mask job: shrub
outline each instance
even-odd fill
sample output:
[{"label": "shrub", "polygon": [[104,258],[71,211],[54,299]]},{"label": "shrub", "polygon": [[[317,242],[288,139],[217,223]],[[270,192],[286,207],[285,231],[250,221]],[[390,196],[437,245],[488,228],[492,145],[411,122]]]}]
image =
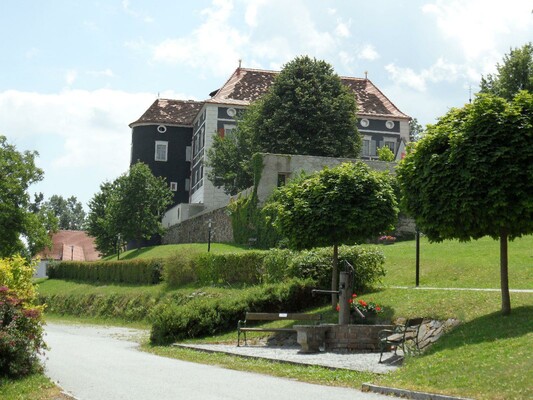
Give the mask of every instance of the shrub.
[{"label": "shrub", "polygon": [[38,356],[46,346],[43,340],[42,317],[43,306],[34,306],[36,292],[31,281],[34,269],[34,265],[27,263],[22,257],[14,257],[10,259],[0,259],[0,377],[9,377],[13,378],[20,377],[42,370]]},{"label": "shrub", "polygon": [[250,287],[242,290],[238,296],[226,297],[214,293],[195,297],[185,304],[168,301],[161,303],[153,309],[150,318],[152,323],[151,340],[153,344],[166,344],[183,339],[215,334],[222,331],[235,329],[238,320],[244,318],[246,311],[269,312],[294,312],[317,303],[320,299],[310,295],[313,282],[295,279],[281,284],[274,284]]},{"label": "shrub", "polygon": [[265,251],[246,251],[248,252],[218,254],[208,253],[204,253],[197,258],[197,268],[196,272],[199,284],[233,284],[237,283],[252,284],[256,284],[262,282],[263,268],[263,259],[265,255]]},{"label": "shrub", "polygon": [[[312,279],[318,287],[326,288],[330,286],[331,279],[332,259],[332,248],[316,248],[307,251],[295,252],[288,250],[272,249],[264,256],[264,276],[266,282],[279,282],[285,279],[292,278]],[[344,261],[348,261],[355,269],[354,280],[354,290],[363,291],[371,287],[385,275],[384,266],[385,257],[377,247],[345,246],[340,246],[339,251],[339,262],[341,269]]]},{"label": "shrub", "polygon": [[48,276],[52,279],[60,279],[104,283],[154,284],[160,283],[163,263],[161,259],[136,259],[138,260],[114,261],[105,261],[85,262],[67,261],[50,263],[48,267]]},{"label": "shrub", "polygon": [[197,265],[198,252],[191,252],[187,253],[177,253],[163,261],[163,268],[162,277],[169,287],[176,287],[195,282],[198,280],[196,271]]}]

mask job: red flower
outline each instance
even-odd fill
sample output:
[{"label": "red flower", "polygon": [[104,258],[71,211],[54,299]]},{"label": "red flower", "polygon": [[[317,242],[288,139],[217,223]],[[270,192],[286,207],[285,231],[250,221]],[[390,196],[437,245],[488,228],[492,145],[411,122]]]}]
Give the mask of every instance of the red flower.
[{"label": "red flower", "polygon": [[363,300],[362,299],[358,301],[361,306],[366,307],[367,307],[368,304]]},{"label": "red flower", "polygon": [[357,296],[357,294],[353,293],[352,296],[352,298],[356,298]]},{"label": "red flower", "polygon": [[340,306],[341,305],[337,304],[336,309],[336,311],[340,311]]}]

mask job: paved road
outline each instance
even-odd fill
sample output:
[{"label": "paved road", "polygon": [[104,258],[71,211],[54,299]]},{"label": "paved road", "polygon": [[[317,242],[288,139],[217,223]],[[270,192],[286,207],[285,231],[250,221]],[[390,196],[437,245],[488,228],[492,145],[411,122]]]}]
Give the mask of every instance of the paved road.
[{"label": "paved road", "polygon": [[138,345],[132,338],[140,332],[128,329],[48,324],[46,328],[46,341],[52,349],[47,353],[46,366],[46,373],[53,380],[58,382],[65,390],[81,400],[155,399],[159,400],[174,399],[199,399],[203,400],[218,399],[290,400],[301,399],[311,400],[366,399],[391,399],[389,397],[372,393],[365,393],[355,390],[315,385],[262,375],[230,370],[212,366],[197,364],[156,356],[137,350]]}]

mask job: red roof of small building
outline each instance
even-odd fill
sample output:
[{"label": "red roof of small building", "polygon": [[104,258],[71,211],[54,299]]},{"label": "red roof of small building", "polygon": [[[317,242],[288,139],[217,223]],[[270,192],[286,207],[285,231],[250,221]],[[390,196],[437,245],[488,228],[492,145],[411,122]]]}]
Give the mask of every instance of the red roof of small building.
[{"label": "red roof of small building", "polygon": [[90,237],[85,231],[65,230],[60,230],[52,235],[52,248],[41,251],[36,257],[43,259],[63,260],[86,261],[94,261],[100,259],[100,255],[95,246],[94,238]]}]

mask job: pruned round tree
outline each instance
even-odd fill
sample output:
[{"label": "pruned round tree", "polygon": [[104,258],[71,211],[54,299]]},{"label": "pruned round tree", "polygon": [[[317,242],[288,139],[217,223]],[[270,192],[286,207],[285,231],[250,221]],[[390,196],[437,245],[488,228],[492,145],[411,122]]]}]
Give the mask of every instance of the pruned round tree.
[{"label": "pruned round tree", "polygon": [[[301,249],[322,246],[333,246],[332,290],[338,290],[338,245],[359,243],[392,229],[398,214],[397,203],[389,174],[372,170],[362,162],[354,163],[344,163],[334,168],[327,168],[312,175],[291,181],[287,185],[277,189],[266,206],[266,212],[272,213],[274,226],[288,239],[291,247]],[[336,299],[332,299],[332,306],[336,307]]]},{"label": "pruned round tree", "polygon": [[500,240],[500,267],[502,298],[502,314],[509,314],[511,310],[509,291],[507,241],[533,232],[533,94],[524,91],[519,93],[511,102],[491,95],[480,95],[474,102],[459,109],[452,109],[434,125],[429,126],[424,137],[399,165],[398,174],[404,205],[409,213],[415,218],[417,225],[431,240],[437,242],[447,239],[457,239],[463,241],[480,238],[487,235]]}]

